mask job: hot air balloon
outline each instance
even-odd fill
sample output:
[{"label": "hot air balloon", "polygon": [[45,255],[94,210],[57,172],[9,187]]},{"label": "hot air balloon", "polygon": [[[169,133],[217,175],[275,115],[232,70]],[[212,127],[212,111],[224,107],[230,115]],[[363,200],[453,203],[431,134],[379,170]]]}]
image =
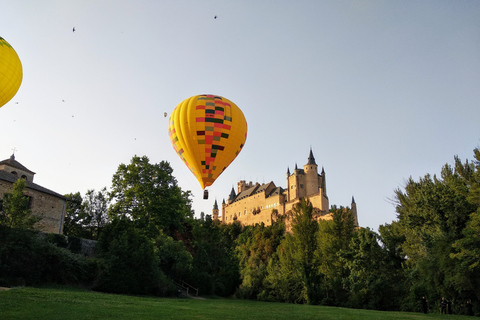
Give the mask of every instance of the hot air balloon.
[{"label": "hot air balloon", "polygon": [[241,110],[231,100],[215,95],[196,95],[183,101],[174,109],[169,118],[169,134],[171,142],[176,152],[182,160],[196,177],[204,191],[204,199],[208,199],[208,191],[204,189],[213,184],[218,177],[237,156],[245,144],[247,133],[247,122]]},{"label": "hot air balloon", "polygon": [[21,84],[23,75],[22,66],[19,58],[17,54],[10,44],[2,38],[0,36],[0,108],[13,98],[17,92]]}]

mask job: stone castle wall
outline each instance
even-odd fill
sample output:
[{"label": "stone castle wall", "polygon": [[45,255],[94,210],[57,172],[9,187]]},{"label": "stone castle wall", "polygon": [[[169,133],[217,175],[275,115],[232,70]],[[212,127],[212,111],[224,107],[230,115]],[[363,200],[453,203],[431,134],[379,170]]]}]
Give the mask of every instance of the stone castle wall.
[{"label": "stone castle wall", "polygon": [[[36,227],[40,230],[47,233],[54,233],[61,234],[63,231],[63,221],[66,201],[62,199],[49,194],[28,188],[26,188],[23,193],[31,199],[30,208],[34,216],[41,218],[41,221],[37,223]],[[13,184],[0,180],[0,199],[2,199],[4,193],[11,193],[13,188]]]}]

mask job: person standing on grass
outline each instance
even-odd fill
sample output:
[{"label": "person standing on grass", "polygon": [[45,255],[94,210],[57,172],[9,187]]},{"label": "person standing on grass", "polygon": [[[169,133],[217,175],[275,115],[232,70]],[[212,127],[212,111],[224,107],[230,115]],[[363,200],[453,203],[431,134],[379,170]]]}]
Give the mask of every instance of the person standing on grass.
[{"label": "person standing on grass", "polygon": [[427,306],[428,301],[424,295],[421,300],[422,308],[423,313],[427,314],[428,307]]},{"label": "person standing on grass", "polygon": [[472,316],[474,315],[473,312],[473,308],[470,298],[468,301],[467,299],[466,306],[466,311],[467,309],[466,313],[468,316]]},{"label": "person standing on grass", "polygon": [[440,304],[441,308],[441,314],[446,314],[446,310],[447,302],[443,296]]}]

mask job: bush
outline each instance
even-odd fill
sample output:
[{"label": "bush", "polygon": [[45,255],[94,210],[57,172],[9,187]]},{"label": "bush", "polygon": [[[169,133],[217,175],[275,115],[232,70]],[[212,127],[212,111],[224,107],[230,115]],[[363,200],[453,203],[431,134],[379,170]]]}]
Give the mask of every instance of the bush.
[{"label": "bush", "polygon": [[81,255],[74,254],[67,249],[58,247],[56,244],[51,243],[48,239],[61,239],[56,237],[46,236],[36,232],[19,229],[11,229],[0,226],[0,285],[11,286],[36,285],[51,283],[62,284],[87,285],[93,281],[96,273],[96,264]]},{"label": "bush", "polygon": [[155,255],[153,243],[150,240],[135,229],[132,222],[125,219],[117,219],[105,228],[99,240],[98,247],[98,256],[101,260],[98,282],[94,289],[103,292],[129,294],[161,294],[166,291],[165,286],[169,286],[168,285],[158,266],[158,260]]}]

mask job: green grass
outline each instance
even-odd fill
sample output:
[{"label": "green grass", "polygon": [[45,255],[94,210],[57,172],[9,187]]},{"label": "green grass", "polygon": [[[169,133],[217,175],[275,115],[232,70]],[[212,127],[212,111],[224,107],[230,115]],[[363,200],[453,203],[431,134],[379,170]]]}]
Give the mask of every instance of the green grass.
[{"label": "green grass", "polygon": [[[299,320],[308,319],[337,320],[366,320],[443,319],[447,316],[436,314],[425,315],[417,313],[372,311],[320,306],[298,305],[282,303],[269,303],[245,300],[225,299],[207,299],[203,300],[143,297],[107,294],[63,287],[59,288],[18,288],[0,292],[0,319],[4,320],[17,319],[53,320],[58,319],[113,319],[117,320],[126,319],[132,320],[137,319],[219,319],[223,320],[236,319],[290,319]],[[448,316],[449,319],[473,319],[465,316]]]}]

